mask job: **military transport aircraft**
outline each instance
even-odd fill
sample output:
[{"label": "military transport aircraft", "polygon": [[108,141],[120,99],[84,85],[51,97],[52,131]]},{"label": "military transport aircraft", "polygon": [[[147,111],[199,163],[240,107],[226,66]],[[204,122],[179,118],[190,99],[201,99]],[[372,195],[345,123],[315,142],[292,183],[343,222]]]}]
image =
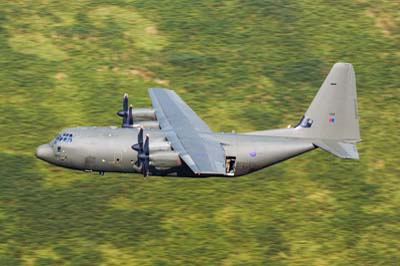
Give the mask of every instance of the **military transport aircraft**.
[{"label": "military transport aircraft", "polygon": [[231,177],[247,174],[312,150],[318,147],[341,158],[359,159],[355,143],[361,141],[359,130],[355,74],[352,65],[348,63],[335,63],[308,109],[295,127],[236,134],[237,133],[214,133],[174,91],[160,88],[152,88],[148,90],[154,108],[142,109],[133,109],[132,105],[128,106],[128,94],[123,95],[123,109],[116,114],[123,117],[122,128],[114,127],[79,127],[62,130],[50,143],[41,145],[36,150],[36,157],[55,165],[79,170],[103,172],[141,172],[145,177],[149,175],[168,175],[194,177],[223,176]]}]

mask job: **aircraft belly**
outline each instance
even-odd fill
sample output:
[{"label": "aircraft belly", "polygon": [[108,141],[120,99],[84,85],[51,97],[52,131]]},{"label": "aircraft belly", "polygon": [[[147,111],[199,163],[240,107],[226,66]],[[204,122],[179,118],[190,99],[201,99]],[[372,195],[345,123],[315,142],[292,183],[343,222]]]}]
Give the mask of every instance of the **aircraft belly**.
[{"label": "aircraft belly", "polygon": [[314,149],[314,146],[310,143],[299,143],[293,142],[291,143],[269,143],[268,145],[255,148],[254,149],[256,152],[256,156],[250,157],[248,161],[249,165],[249,170],[254,171],[268,166],[276,163],[290,158],[303,153],[310,150]]}]

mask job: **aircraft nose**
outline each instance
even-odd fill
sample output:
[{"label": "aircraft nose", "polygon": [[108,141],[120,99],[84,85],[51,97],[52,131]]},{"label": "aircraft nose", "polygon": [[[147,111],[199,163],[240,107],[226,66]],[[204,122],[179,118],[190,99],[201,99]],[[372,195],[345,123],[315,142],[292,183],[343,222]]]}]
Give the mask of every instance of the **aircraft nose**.
[{"label": "aircraft nose", "polygon": [[36,157],[37,157],[43,160],[48,161],[53,155],[53,151],[50,145],[48,144],[44,144],[37,147],[35,153]]}]

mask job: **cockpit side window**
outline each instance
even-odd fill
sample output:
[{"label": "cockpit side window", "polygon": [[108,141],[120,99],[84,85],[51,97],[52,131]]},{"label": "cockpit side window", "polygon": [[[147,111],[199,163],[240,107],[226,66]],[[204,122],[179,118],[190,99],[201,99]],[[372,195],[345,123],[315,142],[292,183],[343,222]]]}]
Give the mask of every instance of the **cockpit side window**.
[{"label": "cockpit side window", "polygon": [[311,128],[312,124],[313,124],[313,120],[310,118],[303,116],[302,118],[296,126],[297,129],[297,127],[306,128]]}]

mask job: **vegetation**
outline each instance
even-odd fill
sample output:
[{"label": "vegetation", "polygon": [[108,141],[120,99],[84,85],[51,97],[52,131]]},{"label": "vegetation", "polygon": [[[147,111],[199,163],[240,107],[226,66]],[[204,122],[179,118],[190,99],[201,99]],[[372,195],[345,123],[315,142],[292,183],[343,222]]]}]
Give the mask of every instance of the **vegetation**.
[{"label": "vegetation", "polygon": [[[399,147],[400,22],[398,1],[318,1],[302,0],[194,1],[116,0],[88,1],[17,0],[0,2],[0,111],[0,265],[342,265],[400,265],[400,154]],[[190,106],[216,131],[249,131],[281,127],[296,123],[306,109],[330,68],[337,61],[353,62],[357,76],[361,134],[364,141],[359,144],[360,161],[345,161],[319,150],[246,176],[234,179],[213,178],[195,179],[151,177],[145,181],[140,175],[112,174],[101,176],[57,168],[34,158],[34,147],[49,140],[63,128],[84,125],[117,125],[121,120],[114,114],[120,107],[123,93],[128,92],[135,107],[149,106],[147,87],[167,87],[175,89]]]}]

